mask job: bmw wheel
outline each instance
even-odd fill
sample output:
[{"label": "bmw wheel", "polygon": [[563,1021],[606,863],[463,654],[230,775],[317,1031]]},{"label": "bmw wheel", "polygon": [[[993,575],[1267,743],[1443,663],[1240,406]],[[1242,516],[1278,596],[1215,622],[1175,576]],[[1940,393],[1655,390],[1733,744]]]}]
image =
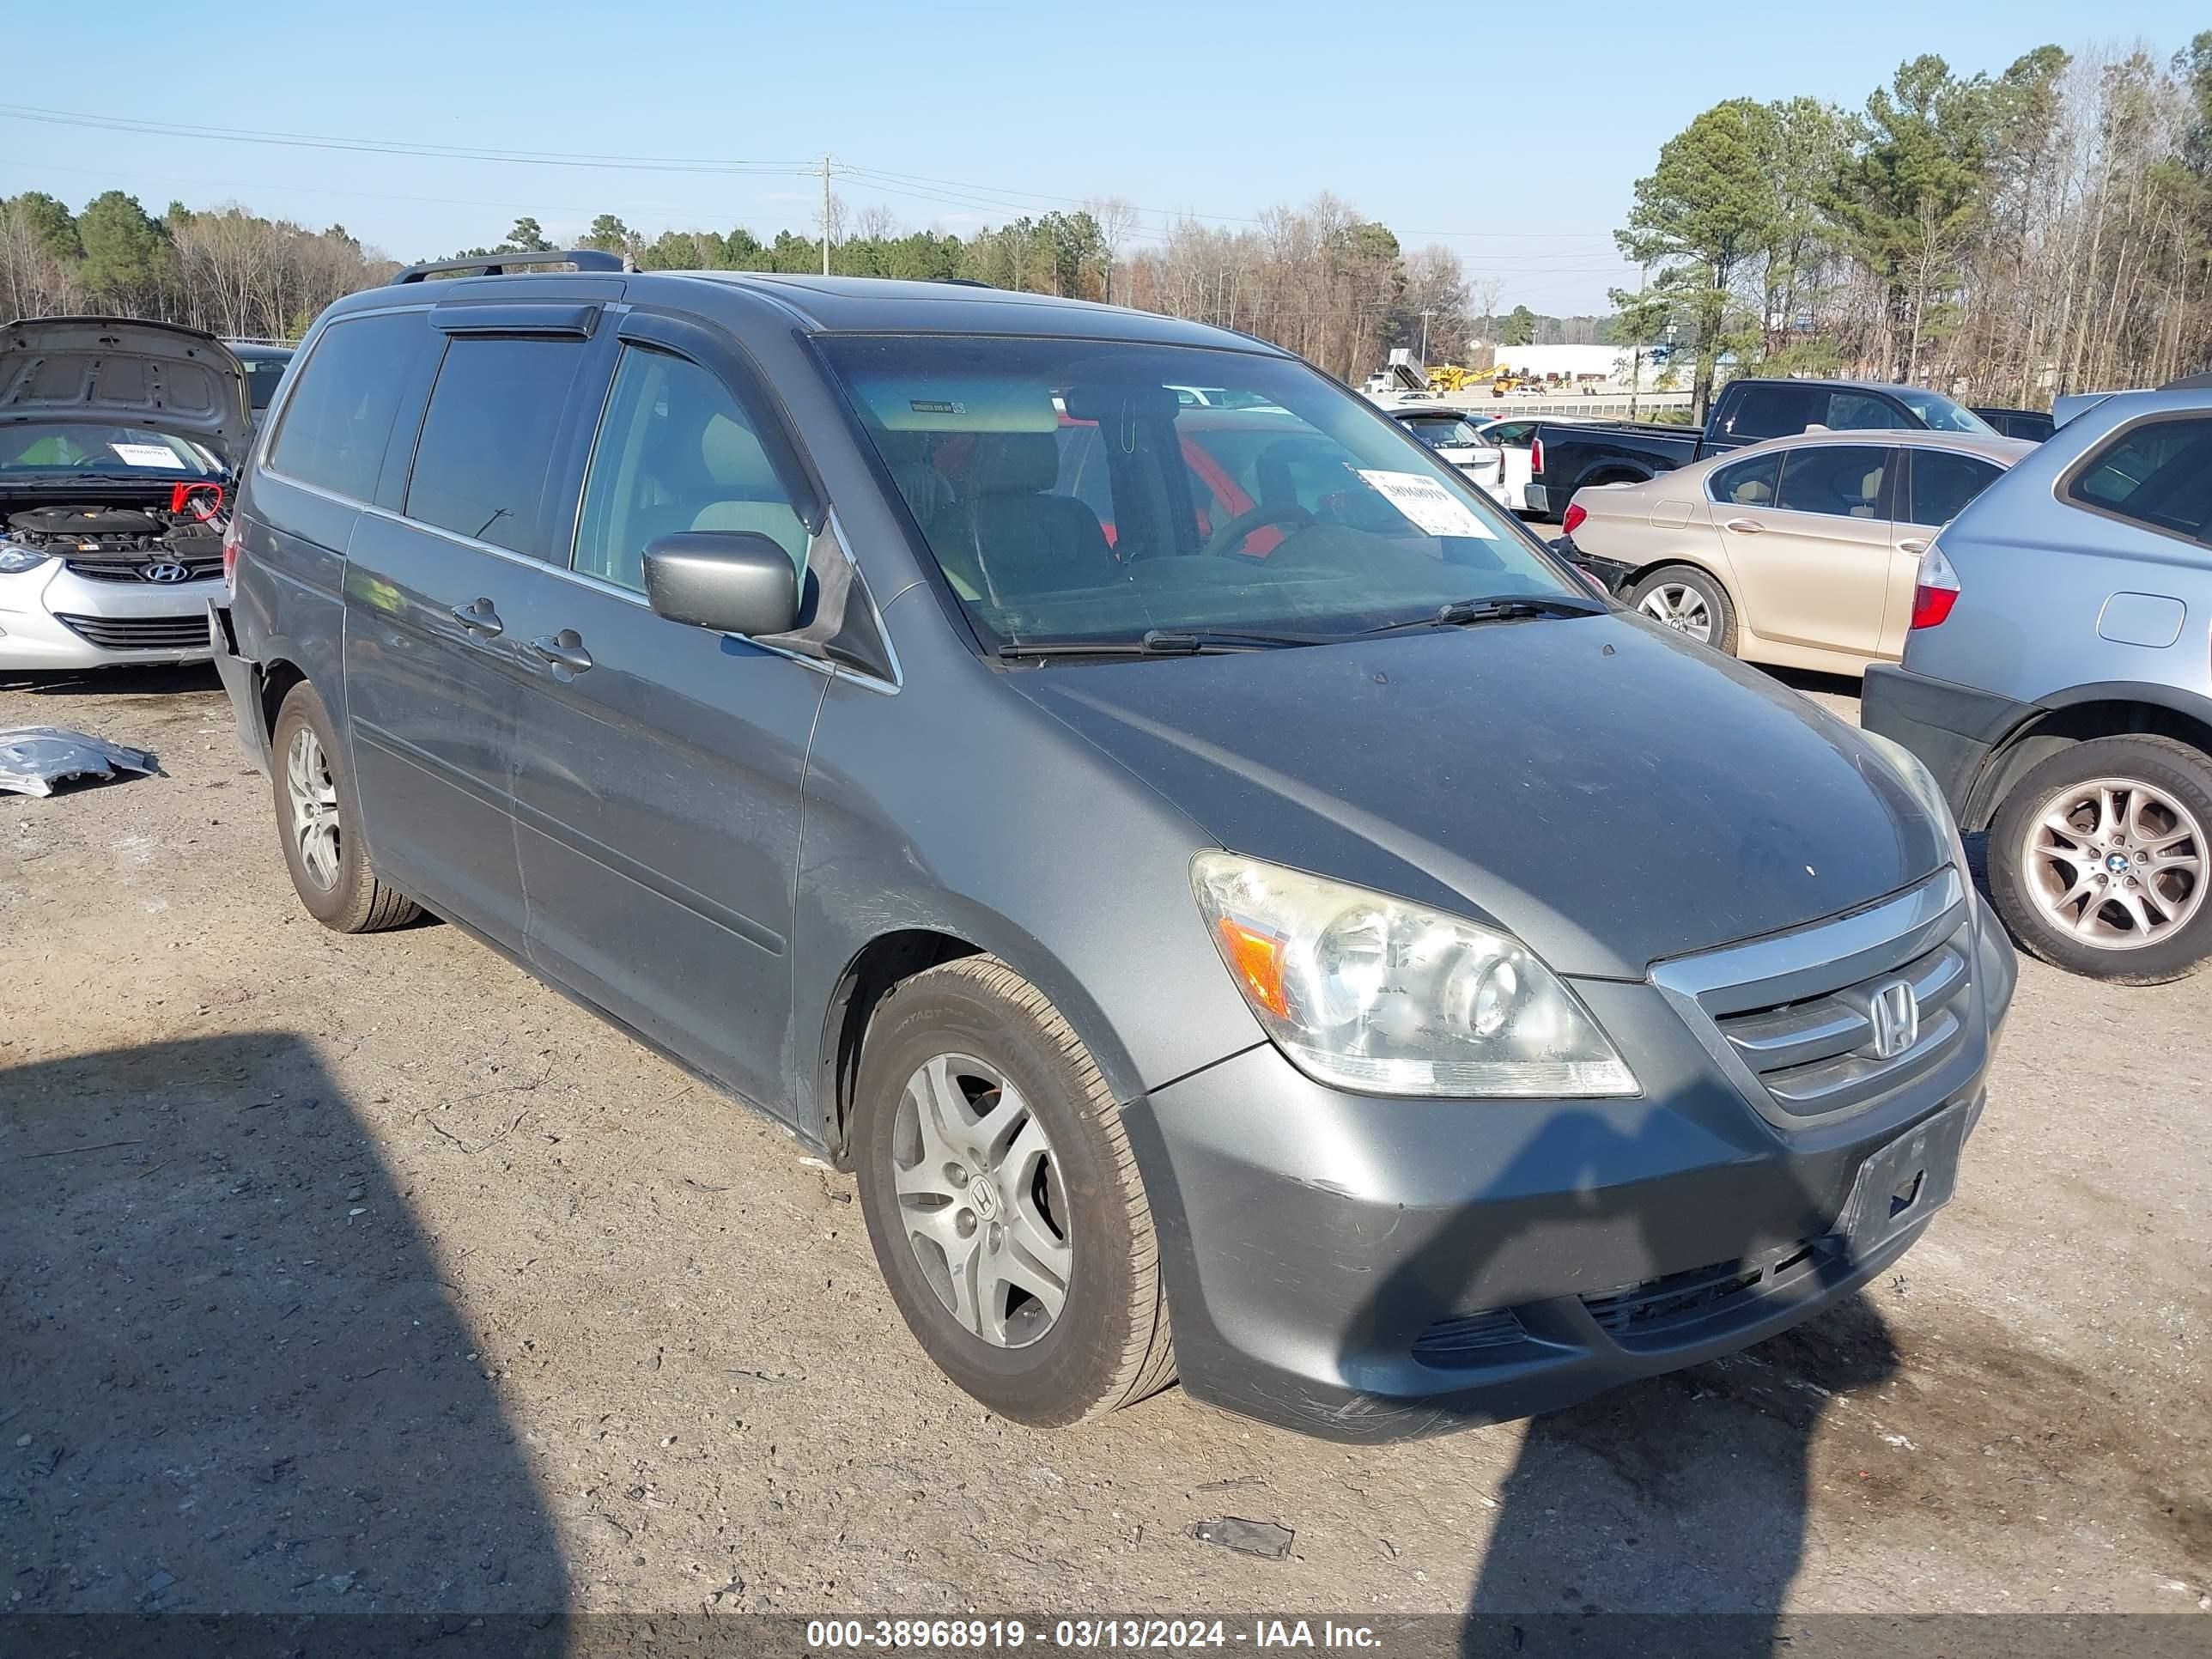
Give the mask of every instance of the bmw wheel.
[{"label": "bmw wheel", "polygon": [[2185,975],[2212,955],[2212,908],[2206,884],[2212,877],[2212,762],[2190,745],[2162,737],[2128,736],[2095,739],[2067,748],[2030,769],[2003,801],[1990,828],[1988,868],[1994,902],[2008,927],[2032,953],[2074,973],[2139,983],[2154,983]]},{"label": "bmw wheel", "polygon": [[1678,564],[1662,567],[1639,580],[1628,596],[1628,602],[1644,616],[1730,654],[1735,654],[1736,628],[1733,605],[1724,588],[1707,573],[1692,566]]}]

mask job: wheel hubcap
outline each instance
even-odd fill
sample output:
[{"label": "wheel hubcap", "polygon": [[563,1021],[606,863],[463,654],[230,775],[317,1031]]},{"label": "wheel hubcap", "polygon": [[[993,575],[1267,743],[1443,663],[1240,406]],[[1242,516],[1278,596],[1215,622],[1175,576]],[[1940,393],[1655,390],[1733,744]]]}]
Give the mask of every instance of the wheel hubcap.
[{"label": "wheel hubcap", "polygon": [[295,732],[288,748],[285,772],[286,789],[290,808],[290,827],[299,853],[301,865],[314,884],[325,890],[334,888],[338,879],[341,854],[340,829],[334,780],[319,737],[311,727],[303,726]]},{"label": "wheel hubcap", "polygon": [[926,1062],[910,1076],[898,1107],[893,1131],[893,1176],[901,1225],[926,1278],[949,1313],[969,1333],[997,1347],[1021,1347],[1038,1340],[1053,1327],[1065,1303],[1073,1257],[1066,1200],[1055,1154],[1042,1123],[1020,1093],[997,1067],[968,1054],[945,1054]]},{"label": "wheel hubcap", "polygon": [[2096,948],[2116,951],[2140,948],[2166,939],[2189,922],[2203,902],[2205,847],[2203,831],[2191,811],[2163,791],[2135,780],[2106,777],[2069,787],[2047,799],[2026,830],[2021,861],[2029,896],[2043,916],[2058,930]]},{"label": "wheel hubcap", "polygon": [[1704,642],[1711,642],[1713,623],[1711,610],[1704,595],[1684,583],[1663,583],[1648,591],[1638,607],[1643,613]]}]

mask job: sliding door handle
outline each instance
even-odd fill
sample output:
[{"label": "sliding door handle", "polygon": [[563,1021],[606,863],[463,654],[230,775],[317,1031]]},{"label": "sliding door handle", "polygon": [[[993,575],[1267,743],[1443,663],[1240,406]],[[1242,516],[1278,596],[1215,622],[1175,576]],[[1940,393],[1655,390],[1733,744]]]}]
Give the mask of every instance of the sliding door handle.
[{"label": "sliding door handle", "polygon": [[487,597],[479,597],[466,606],[452,608],[451,616],[465,629],[481,638],[488,640],[497,637],[503,632],[503,623],[495,611],[493,602]]},{"label": "sliding door handle", "polygon": [[592,666],[593,659],[584,647],[580,635],[574,629],[562,629],[557,635],[537,637],[530,642],[530,652],[556,669],[556,678],[564,672],[570,676],[586,672]]}]

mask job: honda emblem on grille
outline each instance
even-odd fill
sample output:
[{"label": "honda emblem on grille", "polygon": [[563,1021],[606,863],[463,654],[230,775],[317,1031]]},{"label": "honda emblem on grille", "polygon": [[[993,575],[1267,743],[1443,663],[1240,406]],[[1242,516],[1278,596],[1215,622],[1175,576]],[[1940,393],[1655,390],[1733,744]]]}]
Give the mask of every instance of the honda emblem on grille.
[{"label": "honda emblem on grille", "polygon": [[1911,1048],[1919,1035],[1919,1006],[1912,985],[1901,979],[1887,982],[1873,991],[1869,1012],[1873,1030],[1873,1047],[1875,1056],[1884,1060],[1893,1059]]},{"label": "honda emblem on grille", "polygon": [[174,562],[155,562],[145,566],[142,572],[143,579],[148,582],[167,584],[180,582],[189,579],[190,570],[184,564]]}]

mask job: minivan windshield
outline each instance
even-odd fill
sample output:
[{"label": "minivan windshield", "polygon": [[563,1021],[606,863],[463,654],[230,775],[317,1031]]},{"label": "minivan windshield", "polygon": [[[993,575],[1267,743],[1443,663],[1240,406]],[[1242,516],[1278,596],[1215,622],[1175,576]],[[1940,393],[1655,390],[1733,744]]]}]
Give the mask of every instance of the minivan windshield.
[{"label": "minivan windshield", "polygon": [[[1270,634],[1304,642],[1345,638],[1474,598],[1590,601],[1589,593],[1457,472],[1372,407],[1295,358],[1198,347],[1022,337],[840,337],[820,343],[949,584],[988,647],[1042,641],[1135,643],[1149,635]],[[1208,389],[1204,405],[1178,395],[1194,386]]]},{"label": "minivan windshield", "polygon": [[1966,408],[1938,393],[1916,388],[1902,387],[1895,389],[1895,396],[1931,430],[1999,435],[1994,427]]}]

